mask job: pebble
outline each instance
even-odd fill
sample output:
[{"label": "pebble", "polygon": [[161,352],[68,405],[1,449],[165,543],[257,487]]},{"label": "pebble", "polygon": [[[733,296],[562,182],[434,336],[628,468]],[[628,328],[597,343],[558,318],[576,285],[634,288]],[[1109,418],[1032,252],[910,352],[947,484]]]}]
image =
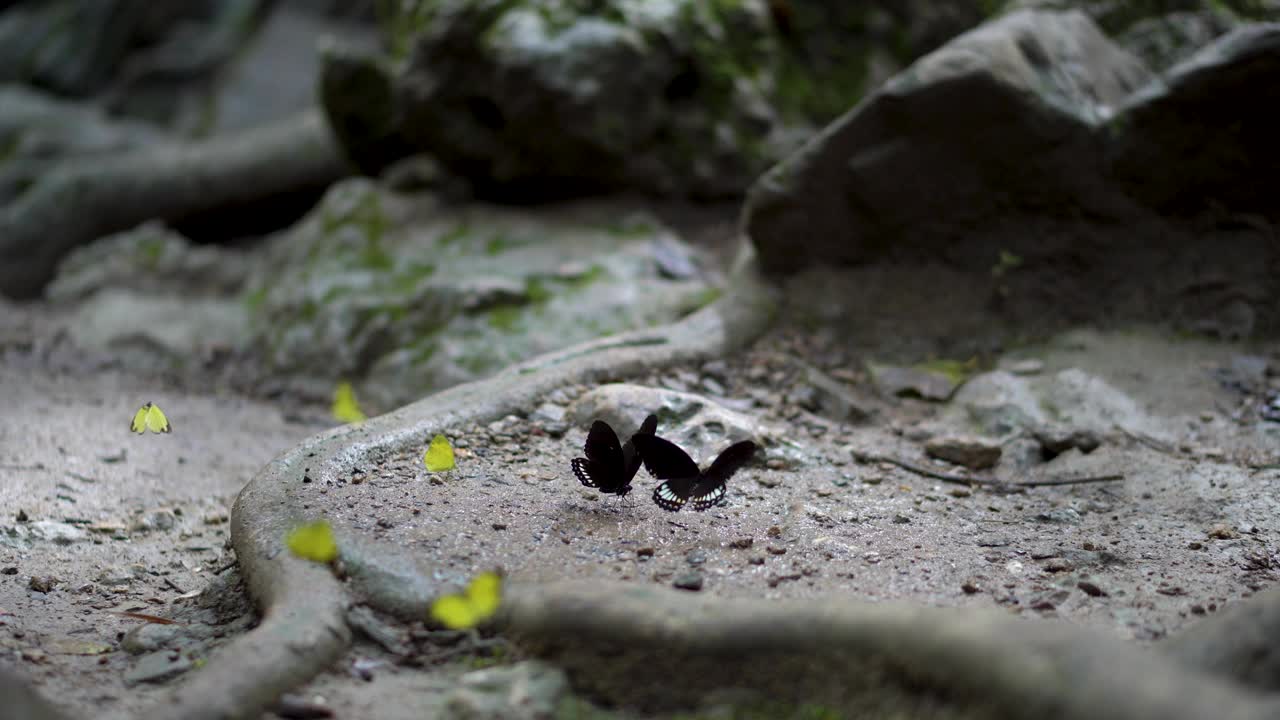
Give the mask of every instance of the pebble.
[{"label": "pebble", "polygon": [[775,555],[781,555],[786,554],[787,550],[784,548],[770,545],[766,547],[766,551],[770,554]]},{"label": "pebble", "polygon": [[925,451],[929,456],[957,464],[975,470],[987,469],[994,466],[1000,459],[1003,447],[996,441],[976,436],[958,436],[950,435],[931,438],[925,445]]},{"label": "pebble", "polygon": [[694,572],[690,572],[679,575],[675,578],[672,583],[675,588],[693,591],[701,591],[704,581],[701,573]]},{"label": "pebble", "polygon": [[748,549],[752,547],[754,542],[753,538],[748,537],[746,538],[741,538],[730,541],[728,547],[735,549]]},{"label": "pebble", "polygon": [[1019,360],[1009,363],[1006,369],[1013,374],[1026,376],[1039,374],[1044,368],[1044,363],[1040,360],[1032,358],[1028,359]]},{"label": "pebble", "polygon": [[961,591],[969,595],[975,594],[981,592],[981,587],[976,580],[968,580],[961,584]]},{"label": "pebble", "polygon": [[911,522],[910,518],[904,515],[900,514],[896,514],[892,521],[895,524],[907,524]]},{"label": "pebble", "polygon": [[775,475],[758,475],[756,478],[757,483],[761,486],[767,488],[774,488],[781,485],[781,479]]},{"label": "pebble", "polygon": [[132,669],[125,673],[123,679],[126,686],[132,686],[143,683],[161,683],[174,678],[193,668],[193,661],[185,656],[175,654],[168,650],[154,652],[141,656],[136,664]]},{"label": "pebble", "polygon": [[686,553],[685,558],[687,563],[695,566],[700,565],[705,563],[707,559],[706,552],[696,549]]},{"label": "pebble", "polygon": [[1222,524],[1215,526],[1208,531],[1208,537],[1212,539],[1217,539],[1222,540],[1233,539],[1238,536],[1229,526]]},{"label": "pebble", "polygon": [[135,627],[128,631],[121,640],[121,648],[132,655],[140,655],[168,647],[182,634],[180,626],[152,623],[147,623]]},{"label": "pebble", "polygon": [[638,558],[652,558],[655,553],[655,549],[652,547],[644,547],[637,549],[636,553]]},{"label": "pebble", "polygon": [[56,578],[52,576],[31,576],[29,580],[28,587],[35,592],[46,593],[51,592],[60,581]]},{"label": "pebble", "polygon": [[1067,524],[1079,524],[1083,521],[1079,512],[1072,508],[1058,508],[1037,514],[1036,519],[1043,522],[1047,522]]},{"label": "pebble", "polygon": [[1082,580],[1077,583],[1077,587],[1091,597],[1107,597],[1108,593],[1094,583],[1086,580]]},{"label": "pebble", "polygon": [[86,540],[90,537],[87,532],[82,529],[70,524],[53,521],[43,520],[32,522],[29,526],[30,538],[50,541],[56,544],[67,545]]},{"label": "pebble", "polygon": [[136,532],[146,532],[158,530],[168,530],[173,528],[176,523],[176,519],[173,512],[166,510],[157,510],[146,514],[133,522],[130,529]]},{"label": "pebble", "polygon": [[711,377],[703,377],[700,383],[700,387],[709,394],[716,396],[722,396],[726,394],[725,387],[718,381]]}]

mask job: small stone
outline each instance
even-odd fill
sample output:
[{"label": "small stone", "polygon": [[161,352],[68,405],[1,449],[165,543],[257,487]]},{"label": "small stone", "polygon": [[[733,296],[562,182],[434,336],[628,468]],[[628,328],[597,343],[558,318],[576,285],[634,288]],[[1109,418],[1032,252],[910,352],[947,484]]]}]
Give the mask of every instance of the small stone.
[{"label": "small stone", "polygon": [[126,686],[133,686],[142,683],[161,683],[174,678],[193,668],[193,661],[186,657],[181,655],[174,657],[170,651],[158,651],[141,656],[134,667],[124,675],[124,682]]},{"label": "small stone", "polygon": [[956,498],[966,498],[971,497],[972,493],[970,490],[963,488],[956,488],[949,491],[949,495]]},{"label": "small stone", "polygon": [[928,441],[925,446],[925,451],[929,456],[964,466],[976,470],[986,469],[994,466],[1000,459],[1002,452],[1001,446],[997,441],[975,436],[939,436]]},{"label": "small stone", "polygon": [[172,529],[176,523],[176,519],[173,512],[166,510],[156,510],[144,515],[133,522],[130,529],[136,532],[147,532],[159,530],[162,531]]},{"label": "small stone", "polygon": [[495,522],[491,524],[492,529],[496,531],[504,530],[508,527],[506,523]]},{"label": "small stone", "polygon": [[1193,541],[1188,544],[1188,549],[1193,550],[1200,550],[1204,548],[1204,544],[1198,541]]},{"label": "small stone", "polygon": [[774,457],[766,460],[766,467],[771,470],[783,470],[787,467],[786,459]]},{"label": "small stone", "polygon": [[802,578],[802,574],[798,573],[792,573],[794,574],[780,575],[771,577],[767,582],[769,587],[773,588],[783,582],[800,580]]},{"label": "small stone", "polygon": [[1205,615],[1206,611],[1204,606],[1200,604],[1194,604],[1189,607],[1191,613],[1197,615]]},{"label": "small stone", "polygon": [[28,587],[35,592],[46,593],[50,593],[60,581],[56,578],[52,576],[31,576],[29,580]]},{"label": "small stone", "polygon": [[461,676],[444,697],[444,711],[431,714],[452,718],[467,718],[472,720],[549,718],[557,716],[557,710],[570,690],[567,678],[563,670],[538,660],[529,660],[510,665],[488,668],[467,673]]},{"label": "small stone", "polygon": [[769,474],[762,475],[757,475],[756,480],[759,485],[766,488],[774,488],[781,485],[781,480],[777,475]]},{"label": "small stone", "polygon": [[1107,597],[1108,593],[1094,583],[1086,580],[1082,580],[1077,583],[1077,587],[1091,597]]},{"label": "small stone", "polygon": [[896,514],[892,521],[895,524],[907,524],[911,522],[910,518],[904,515],[900,514]]},{"label": "small stone", "polygon": [[965,594],[970,595],[981,592],[981,587],[976,580],[967,580],[961,584],[961,589]]},{"label": "small stone", "polygon": [[765,562],[765,558],[762,556],[753,556],[748,559],[748,563],[752,565],[763,565]]},{"label": "small stone", "polygon": [[685,558],[687,563],[695,566],[700,565],[705,563],[707,558],[705,552],[701,550],[695,549],[686,553]]},{"label": "small stone", "polygon": [[87,532],[71,524],[45,520],[30,523],[30,533],[32,538],[50,541],[60,545],[67,545],[77,542],[88,540],[89,536]]},{"label": "small stone", "polygon": [[917,397],[931,401],[944,401],[951,397],[958,385],[957,381],[943,373],[911,368],[868,364],[871,380],[881,394],[894,397]]},{"label": "small stone", "polygon": [[1059,523],[1064,524],[1079,524],[1083,521],[1079,512],[1072,508],[1057,508],[1037,514],[1036,519],[1043,522]]},{"label": "small stone", "polygon": [[169,647],[181,634],[181,628],[177,625],[169,625],[154,623],[147,623],[134,627],[125,634],[121,641],[121,648],[132,655],[139,655]]},{"label": "small stone", "polygon": [[748,537],[746,538],[741,538],[730,541],[728,546],[733,549],[748,549],[752,547],[754,542],[753,538]]},{"label": "small stone", "polygon": [[15,520],[20,523],[24,523],[29,521],[29,516],[24,510],[20,509],[15,516]]},{"label": "small stone", "polygon": [[1208,531],[1208,537],[1212,539],[1226,540],[1238,537],[1233,529],[1226,525],[1221,524],[1215,526]]},{"label": "small stone", "polygon": [[781,555],[786,554],[787,550],[785,548],[769,545],[771,546],[766,546],[766,550],[769,554],[776,555]]},{"label": "small stone", "polygon": [[774,525],[768,528],[766,532],[767,536],[773,538],[778,538],[782,536],[782,532],[779,526]]},{"label": "small stone", "polygon": [[703,577],[701,573],[694,572],[690,572],[679,575],[675,578],[672,583],[675,588],[692,591],[700,591],[703,586]]},{"label": "small stone", "polygon": [[228,513],[221,511],[206,513],[202,519],[203,523],[207,525],[218,525],[226,523],[229,519]]},{"label": "small stone", "polygon": [[637,549],[636,553],[638,558],[652,558],[655,553],[655,549],[652,547],[644,547]]},{"label": "small stone", "polygon": [[710,377],[703,377],[700,382],[700,387],[709,394],[715,396],[724,396],[726,393],[724,386],[714,378]]},{"label": "small stone", "polygon": [[16,566],[8,566],[0,569],[0,574],[7,575],[16,575],[19,571]]},{"label": "small stone", "polygon": [[1032,358],[1028,359],[1019,360],[1009,363],[1006,368],[1010,372],[1016,375],[1036,375],[1043,371],[1044,367],[1044,363],[1040,360]]}]

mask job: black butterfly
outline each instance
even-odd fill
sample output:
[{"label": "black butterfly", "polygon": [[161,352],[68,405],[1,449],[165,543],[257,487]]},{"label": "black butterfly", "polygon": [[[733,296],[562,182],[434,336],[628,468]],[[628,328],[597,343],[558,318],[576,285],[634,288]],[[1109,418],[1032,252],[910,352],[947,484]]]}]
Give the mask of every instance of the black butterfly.
[{"label": "black butterfly", "polygon": [[749,440],[736,443],[725,449],[703,472],[684,450],[669,441],[654,435],[633,437],[648,472],[656,478],[666,480],[653,491],[653,499],[658,506],[669,511],[678,511],[690,502],[694,511],[703,511],[719,503],[725,497],[727,480],[754,456],[756,444]]},{"label": "black butterfly", "polygon": [[584,448],[585,458],[573,458],[572,463],[573,471],[584,486],[597,488],[603,493],[624,496],[631,490],[631,481],[642,463],[634,444],[636,437],[652,435],[656,429],[657,419],[654,415],[648,415],[636,433],[624,444],[620,443],[619,438],[611,426],[600,420],[595,421],[590,428]]}]

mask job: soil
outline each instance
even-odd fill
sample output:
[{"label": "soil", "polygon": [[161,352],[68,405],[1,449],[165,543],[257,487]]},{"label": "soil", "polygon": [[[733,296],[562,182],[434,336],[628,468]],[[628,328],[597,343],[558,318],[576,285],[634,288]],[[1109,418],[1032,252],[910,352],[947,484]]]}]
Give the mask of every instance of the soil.
[{"label": "soil", "polygon": [[[0,410],[0,644],[4,657],[0,669],[12,668],[76,716],[133,717],[167,689],[163,683],[125,683],[146,657],[123,650],[125,636],[149,622],[120,613],[136,613],[178,622],[172,664],[196,664],[226,637],[244,630],[253,620],[228,546],[228,510],[241,486],[275,454],[319,430],[315,424],[288,421],[298,409],[244,397],[207,377],[166,377],[133,370],[110,356],[91,356],[68,345],[53,332],[57,312],[39,303],[0,309],[0,386],[4,400]],[[166,435],[132,434],[128,427],[136,408],[149,400],[161,406],[174,428]],[[325,417],[318,408],[310,417]]]},{"label": "soil", "polygon": [[[554,438],[536,423],[513,417],[485,428],[461,427],[454,437],[459,462],[455,471],[428,474],[419,451],[330,486],[311,486],[317,502],[340,525],[436,560],[438,576],[461,581],[481,568],[501,567],[514,579],[532,581],[601,577],[690,588],[721,595],[775,598],[842,595],[875,600],[903,599],[938,605],[990,605],[1109,628],[1125,638],[1155,640],[1272,583],[1277,562],[1280,473],[1158,450],[1119,433],[1091,453],[1067,452],[1027,474],[1044,479],[1124,474],[1123,482],[1028,488],[1018,493],[941,482],[885,462],[857,463],[851,448],[899,458],[937,471],[964,472],[926,459],[910,428],[924,426],[938,407],[922,401],[900,400],[882,423],[859,427],[837,423],[788,404],[786,389],[795,385],[794,340],[775,335],[730,363],[727,377],[744,379],[764,373],[784,379],[765,390],[742,379],[728,388],[729,401],[772,423],[784,423],[811,460],[794,470],[772,469],[761,459],[732,478],[725,503],[706,512],[665,512],[648,497],[658,482],[639,472],[633,493],[622,500],[579,485],[568,467],[586,436],[580,427]],[[1182,363],[1170,362],[1162,376],[1194,371],[1201,358],[1183,352]],[[1097,346],[1113,354],[1127,353],[1146,338]],[[637,384],[669,385],[680,369]],[[1144,389],[1155,398],[1166,385],[1158,378]],[[1181,385],[1194,398],[1199,386]]]},{"label": "soil", "polygon": [[[570,469],[586,430],[512,416],[493,425],[454,429],[457,469],[433,475],[424,469],[420,450],[353,472],[332,485],[310,484],[316,511],[367,536],[408,548],[436,568],[436,580],[460,583],[480,569],[499,567],[515,579],[611,578],[717,595],[773,598],[839,596],[957,606],[994,606],[1034,618],[1061,618],[1144,642],[1155,641],[1275,583],[1280,559],[1280,470],[1275,431],[1258,416],[1256,391],[1228,381],[1223,369],[1244,352],[1278,362],[1280,345],[1202,342],[1155,332],[1080,332],[1006,351],[1004,360],[1035,358],[1044,374],[1078,366],[1120,387],[1174,433],[1172,443],[1115,431],[1090,453],[1066,452],[1005,480],[1123,474],[1124,481],[1059,487],[995,489],[941,481],[887,462],[858,462],[868,452],[951,474],[965,471],[926,459],[922,442],[943,425],[946,405],[908,398],[876,399],[874,419],[858,425],[817,415],[800,399],[812,364],[870,394],[862,359],[901,353],[902,325],[884,320],[885,342],[852,344],[823,330],[785,321],[754,347],[714,368],[684,366],[630,382],[699,392],[709,375],[725,386],[721,401],[759,420],[782,426],[805,459],[794,464],[758,460],[731,478],[726,503],[702,513],[662,511],[648,497],[656,483],[641,470],[633,493],[622,500],[579,485]],[[238,489],[269,458],[329,425],[324,407],[246,397],[229,371],[167,378],[132,371],[110,358],[88,358],[51,335],[48,308],[27,304],[5,314],[0,421],[0,640],[11,667],[72,713],[125,718],[159,699],[167,681],[126,686],[124,678],[149,659],[126,651],[125,634],[144,623],[124,611],[178,620],[184,629],[165,657],[193,667],[223,640],[252,626],[226,542],[226,513]],[[512,656],[419,643],[410,659],[363,639],[340,665],[300,689],[297,696],[346,717],[420,717],[432,714],[457,675]],[[175,425],[171,436],[131,435],[126,428],[135,408],[148,400],[160,404]],[[65,545],[30,537],[41,520],[69,525],[87,536]],[[591,388],[564,388],[565,402]]]}]

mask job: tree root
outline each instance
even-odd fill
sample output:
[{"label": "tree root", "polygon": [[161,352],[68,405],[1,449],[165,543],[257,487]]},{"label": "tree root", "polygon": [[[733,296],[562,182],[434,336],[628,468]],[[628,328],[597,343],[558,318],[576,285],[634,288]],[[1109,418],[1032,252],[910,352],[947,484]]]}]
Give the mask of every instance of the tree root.
[{"label": "tree root", "polygon": [[505,633],[528,649],[554,660],[569,671],[576,687],[596,692],[613,703],[666,712],[698,705],[702,697],[716,689],[762,695],[772,700],[829,707],[850,715],[900,713],[908,716],[1152,720],[1280,717],[1280,697],[1256,694],[1146,650],[1092,630],[1049,621],[1018,619],[1002,612],[850,601],[771,601],[694,595],[671,589],[594,580],[509,588],[500,620]]},{"label": "tree root", "polygon": [[326,186],[349,172],[320,112],[312,110],[275,125],[187,146],[158,146],[74,165],[65,162],[7,207],[0,208],[0,293],[17,299],[37,296],[54,275],[59,260],[75,247],[155,218],[171,220],[301,189]]},{"label": "tree root", "polygon": [[[350,633],[345,624],[346,590],[328,569],[291,556],[282,546],[285,532],[310,514],[292,489],[300,487],[304,474],[321,483],[370,458],[405,450],[436,433],[467,422],[489,422],[533,405],[533,400],[564,384],[602,382],[665,365],[723,355],[752,341],[770,324],[776,300],[775,291],[758,276],[749,246],[741,254],[726,294],[706,308],[670,326],[597,340],[516,365],[491,378],[452,388],[385,415],[322,433],[271,461],[241,492],[232,511],[232,539],[250,595],[265,615],[262,625],[227,644],[147,717],[151,719],[178,718],[189,720],[256,716],[280,695],[307,681],[335,660],[349,645]],[[350,585],[374,608],[403,617],[421,618],[425,603],[439,591],[428,574],[410,564],[388,564],[395,552],[358,552],[368,543],[358,540],[342,558]]]}]

